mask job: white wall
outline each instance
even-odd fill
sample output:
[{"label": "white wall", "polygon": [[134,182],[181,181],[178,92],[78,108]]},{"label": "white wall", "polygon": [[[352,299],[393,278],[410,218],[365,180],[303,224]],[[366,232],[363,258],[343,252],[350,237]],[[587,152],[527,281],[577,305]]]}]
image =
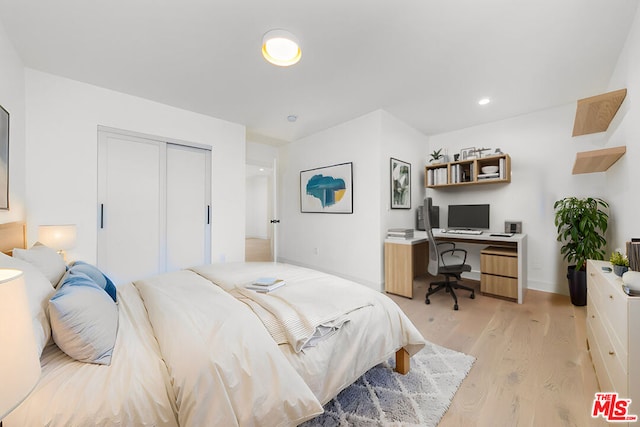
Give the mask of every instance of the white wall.
[{"label": "white wall", "polygon": [[100,125],[212,146],[212,261],[244,261],[245,196],[245,130],[243,126],[105,89],[33,70],[27,68],[26,75],[27,206],[28,239],[32,244],[37,238],[37,225],[42,224],[73,223],[78,225],[78,243],[76,248],[68,252],[70,259],[81,259],[91,262],[96,262],[97,225],[97,126]]},{"label": "white wall", "polygon": [[640,237],[640,222],[637,217],[640,210],[640,199],[638,189],[640,181],[640,169],[638,165],[640,158],[640,54],[640,7],[636,13],[635,20],[609,85],[609,90],[627,88],[627,96],[606,134],[606,147],[612,147],[626,145],[627,153],[606,173],[606,196],[612,211],[610,223],[611,230],[610,249],[625,248],[625,243],[633,237]]},{"label": "white wall", "polygon": [[[337,274],[354,280],[381,291],[383,287],[383,241],[389,226],[413,228],[415,223],[415,208],[422,200],[424,195],[422,166],[426,157],[426,137],[381,109],[330,129],[292,143],[280,150],[282,224],[280,226],[280,259]],[[300,213],[300,171],[345,162],[353,162],[353,190],[354,195],[353,214],[332,214]],[[390,210],[390,156],[412,164],[412,210]]]},{"label": "white wall", "polygon": [[0,210],[0,223],[25,220],[26,175],[25,170],[25,88],[24,67],[21,60],[17,54],[7,36],[0,22],[0,104],[10,113],[9,160],[9,210]]},{"label": "white wall", "polygon": [[[528,244],[528,288],[567,294],[566,265],[559,254],[560,245],[556,240],[553,205],[556,200],[569,196],[590,196],[607,198],[604,173],[571,175],[576,152],[599,148],[599,136],[583,138],[571,138],[575,112],[575,103],[496,122],[429,137],[430,150],[446,147],[451,155],[463,148],[474,147],[500,148],[511,156],[512,175],[510,184],[488,184],[469,187],[457,187],[441,190],[430,189],[426,191],[440,207],[440,226],[446,226],[447,205],[452,204],[466,204],[487,203],[491,205],[490,220],[491,230],[503,230],[505,220],[522,221],[523,232],[527,234]],[[471,263],[475,272],[479,272],[479,245],[466,247],[471,251]]]},{"label": "white wall", "polygon": [[[380,289],[380,258],[381,239],[379,228],[381,214],[380,171],[380,138],[381,112],[377,111],[286,145],[280,149],[280,222],[278,233],[280,245],[278,260],[311,267],[352,279],[376,289]],[[353,162],[353,214],[300,213],[300,171],[346,162]]]}]

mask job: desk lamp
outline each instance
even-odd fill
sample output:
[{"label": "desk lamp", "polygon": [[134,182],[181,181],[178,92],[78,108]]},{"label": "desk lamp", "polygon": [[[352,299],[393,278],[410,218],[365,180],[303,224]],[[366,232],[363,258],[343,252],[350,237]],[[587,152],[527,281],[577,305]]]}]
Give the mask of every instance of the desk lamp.
[{"label": "desk lamp", "polygon": [[35,386],[40,376],[40,363],[29,309],[25,284],[22,271],[10,269],[0,269],[0,427],[3,418],[17,407],[31,392]]}]

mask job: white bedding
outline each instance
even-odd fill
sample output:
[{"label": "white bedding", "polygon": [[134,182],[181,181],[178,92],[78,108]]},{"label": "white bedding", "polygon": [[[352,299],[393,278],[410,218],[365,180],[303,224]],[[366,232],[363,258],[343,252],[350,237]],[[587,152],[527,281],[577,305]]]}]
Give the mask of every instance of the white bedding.
[{"label": "white bedding", "polygon": [[140,291],[161,350],[171,375],[181,426],[286,426],[296,425],[321,413],[322,407],[309,388],[288,362],[261,323],[248,307],[202,277],[191,271],[180,271],[161,275],[133,283]]},{"label": "white bedding", "polygon": [[[299,352],[288,344],[280,345],[281,350],[321,403],[326,403],[370,368],[387,359],[403,346],[412,356],[425,346],[425,340],[399,307],[385,295],[357,283],[314,270],[286,264],[264,263],[225,263],[201,266],[191,269],[226,290],[233,293],[234,289],[248,284],[260,277],[274,277],[285,280],[288,284],[272,292],[284,299],[293,295],[288,301],[294,305],[299,302],[299,290],[303,290],[311,306],[314,296],[325,293],[317,302],[331,298],[338,300],[346,293],[350,298],[359,298],[367,303],[363,307],[346,314],[348,321],[344,323],[338,332],[315,346]],[[341,286],[344,291],[338,291]]]},{"label": "white bedding", "polygon": [[118,287],[119,313],[119,328],[111,365],[99,365],[75,361],[65,354],[51,341],[44,350],[41,360],[42,370],[41,378],[34,391],[21,405],[3,420],[3,427],[46,426],[54,427],[119,426],[177,426],[175,402],[170,379],[146,315],[146,311],[135,288],[129,284]]}]

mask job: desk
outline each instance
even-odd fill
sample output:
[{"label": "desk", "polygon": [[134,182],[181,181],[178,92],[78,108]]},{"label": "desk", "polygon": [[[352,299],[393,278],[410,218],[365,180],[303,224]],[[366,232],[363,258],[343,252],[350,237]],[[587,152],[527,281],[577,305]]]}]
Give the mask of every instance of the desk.
[{"label": "desk", "polygon": [[[413,297],[413,278],[427,272],[428,258],[428,243],[426,232],[415,231],[414,238],[405,240],[388,238],[384,240],[385,254],[385,291],[411,298]],[[527,263],[526,234],[516,234],[511,237],[491,236],[489,231],[479,235],[449,234],[443,233],[438,229],[433,229],[433,236],[436,241],[447,241],[470,244],[488,245],[498,247],[514,248],[517,252],[517,269],[518,273],[517,302],[521,305],[527,288]]]}]

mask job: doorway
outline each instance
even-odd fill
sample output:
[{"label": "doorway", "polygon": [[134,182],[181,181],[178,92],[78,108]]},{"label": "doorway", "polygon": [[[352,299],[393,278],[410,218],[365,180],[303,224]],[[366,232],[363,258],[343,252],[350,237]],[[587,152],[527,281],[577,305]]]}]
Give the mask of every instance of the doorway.
[{"label": "doorway", "polygon": [[272,223],[272,219],[276,218],[275,211],[275,161],[273,166],[258,164],[246,163],[246,216],[245,239],[245,262],[266,262],[273,261],[277,258],[276,251],[276,239],[274,227],[276,223]]}]

